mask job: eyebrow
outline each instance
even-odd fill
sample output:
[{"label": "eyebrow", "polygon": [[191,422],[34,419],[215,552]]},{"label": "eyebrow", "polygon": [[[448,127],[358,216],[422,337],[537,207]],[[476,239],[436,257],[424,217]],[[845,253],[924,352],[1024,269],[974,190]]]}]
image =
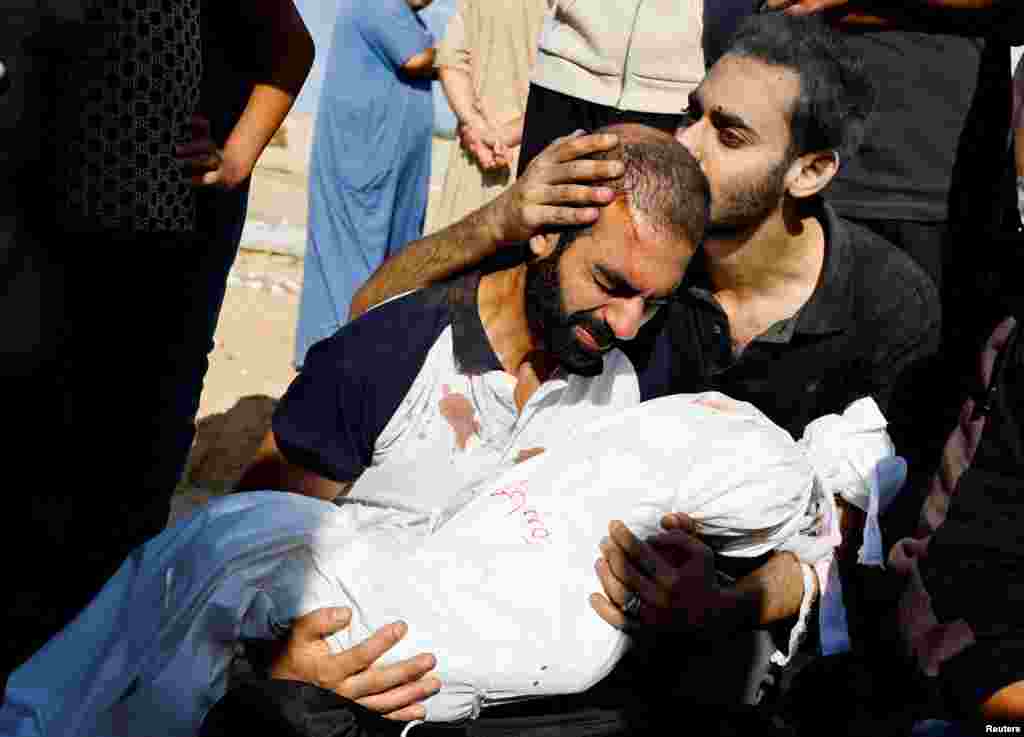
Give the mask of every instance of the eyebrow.
[{"label": "eyebrow", "polygon": [[[601,264],[594,264],[594,270],[599,273],[602,278],[607,281],[611,291],[615,293],[627,294],[631,296],[635,296],[643,293],[628,281],[625,276],[613,268],[607,267]],[[666,302],[671,300],[676,296],[678,289],[678,284],[669,294],[661,297],[655,296],[649,298],[650,301],[657,302]]]},{"label": "eyebrow", "polygon": [[594,264],[595,271],[599,273],[601,277],[607,281],[611,290],[618,292],[624,292],[635,295],[640,294],[640,290],[636,289],[623,274],[613,269],[600,264]]},{"label": "eyebrow", "polygon": [[[715,128],[734,128],[748,132],[756,136],[757,132],[747,122],[743,117],[738,114],[727,111],[720,106],[711,109],[707,114]],[[704,111],[704,106],[698,89],[690,92],[688,96],[688,110]]]}]

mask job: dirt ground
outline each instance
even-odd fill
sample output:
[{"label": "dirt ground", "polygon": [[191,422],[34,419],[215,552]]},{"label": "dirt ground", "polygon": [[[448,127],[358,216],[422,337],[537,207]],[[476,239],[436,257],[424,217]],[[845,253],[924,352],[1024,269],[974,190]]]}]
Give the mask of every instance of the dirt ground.
[{"label": "dirt ground", "polygon": [[[274,405],[295,375],[291,364],[302,277],[303,234],[306,221],[307,178],[312,126],[311,117],[299,114],[288,117],[282,144],[267,149],[254,174],[243,244],[230,275],[197,417],[197,436],[172,514],[174,518],[231,487],[256,449],[267,428]],[[452,142],[435,137],[432,151],[431,203],[441,187]],[[428,206],[427,231],[433,229],[433,210]]]}]

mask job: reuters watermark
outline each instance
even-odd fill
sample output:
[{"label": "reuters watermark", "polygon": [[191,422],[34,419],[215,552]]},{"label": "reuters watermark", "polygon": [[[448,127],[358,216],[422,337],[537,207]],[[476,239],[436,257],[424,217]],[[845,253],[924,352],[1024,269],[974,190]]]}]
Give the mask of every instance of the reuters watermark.
[{"label": "reuters watermark", "polygon": [[1021,726],[1003,725],[985,725],[985,734],[1021,734],[1024,730]]}]

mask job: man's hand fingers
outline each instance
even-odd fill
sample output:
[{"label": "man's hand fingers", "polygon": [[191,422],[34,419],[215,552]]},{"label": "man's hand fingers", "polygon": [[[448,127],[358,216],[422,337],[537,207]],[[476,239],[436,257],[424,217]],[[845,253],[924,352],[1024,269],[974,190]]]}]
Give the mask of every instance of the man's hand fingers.
[{"label": "man's hand fingers", "polygon": [[435,677],[422,677],[412,682],[402,683],[382,692],[355,699],[360,704],[371,710],[381,714],[390,715],[397,711],[416,705],[439,691],[441,687],[441,680]]},{"label": "man's hand fingers", "polygon": [[378,659],[402,639],[408,630],[404,622],[396,622],[384,626],[375,631],[370,637],[357,645],[335,656],[335,667],[346,675],[358,673],[370,667]]},{"label": "man's hand fingers", "polygon": [[621,609],[612,604],[606,597],[599,594],[595,593],[590,595],[590,603],[595,612],[607,623],[616,628],[622,630],[627,628],[627,623],[626,618]]},{"label": "man's hand fingers", "polygon": [[345,697],[356,699],[378,695],[420,680],[436,666],[436,659],[432,654],[422,653],[413,657],[388,666],[374,667],[352,675],[347,678],[343,688]]},{"label": "man's hand fingers", "polygon": [[694,534],[690,531],[685,529],[671,529],[659,532],[649,538],[646,542],[657,550],[668,549],[674,551],[673,558],[697,556],[703,555],[707,546]]},{"label": "man's hand fingers", "polygon": [[197,138],[175,146],[175,156],[180,159],[205,156],[216,154],[217,150],[216,144],[213,140],[208,138],[202,139]]},{"label": "man's hand fingers", "polygon": [[613,160],[608,161],[583,159],[570,161],[551,165],[541,170],[536,176],[543,184],[552,185],[608,181],[616,179],[622,176],[623,166],[621,161]]},{"label": "man's hand fingers", "polygon": [[697,535],[697,526],[695,521],[686,514],[678,512],[673,512],[663,516],[661,523],[662,528],[667,531],[680,530],[691,535]]},{"label": "man's hand fingers", "polygon": [[616,193],[611,188],[602,186],[590,186],[583,184],[551,184],[544,186],[539,186],[527,193],[537,203],[543,206],[572,205],[577,207],[591,205],[606,205],[614,199]]},{"label": "man's hand fingers", "polygon": [[196,113],[191,116],[190,123],[190,128],[194,138],[210,138],[211,126],[209,119],[200,114]]},{"label": "man's hand fingers", "polygon": [[654,552],[643,553],[647,558],[631,558],[630,554],[614,541],[602,545],[602,553],[606,564],[618,586],[610,591],[606,586],[606,591],[615,603],[622,606],[630,593],[638,593],[644,601],[663,608],[669,606],[669,597],[667,592],[671,590],[672,581],[664,563],[653,560]]},{"label": "man's hand fingers", "polygon": [[535,233],[549,227],[560,226],[587,225],[595,222],[599,218],[600,209],[592,207],[574,207],[542,206],[528,206],[524,211],[524,226],[531,233]]},{"label": "man's hand fingers", "polygon": [[316,610],[296,619],[293,624],[291,639],[300,644],[321,640],[347,627],[351,620],[351,610],[347,607],[330,607]]},{"label": "man's hand fingers", "polygon": [[708,557],[714,557],[709,548],[697,537],[682,529],[663,531],[651,537],[646,541],[659,555],[666,563],[675,576],[679,575],[680,570],[698,561],[701,566],[706,565]]},{"label": "man's hand fingers", "polygon": [[197,176],[219,170],[222,164],[220,157],[215,155],[205,155],[184,159],[178,160],[189,175]]},{"label": "man's hand fingers", "polygon": [[[620,143],[617,135],[605,133],[603,134],[572,135],[556,139],[537,157],[562,163],[574,160],[595,153],[608,151],[613,149]],[[622,162],[616,162],[621,166]]]},{"label": "man's hand fingers", "polygon": [[424,719],[426,715],[426,708],[417,704],[389,713],[382,715],[387,719],[397,721],[408,722],[420,720]]},{"label": "man's hand fingers", "polygon": [[926,557],[930,540],[930,536],[922,539],[916,538],[904,538],[894,544],[889,556],[889,566],[897,573],[905,575],[910,574],[921,558]]},{"label": "man's hand fingers", "polygon": [[607,559],[602,558],[597,561],[595,565],[595,570],[598,576],[606,597],[611,604],[621,609],[630,591],[619,576],[615,572]]},{"label": "man's hand fingers", "polygon": [[[610,542],[615,543],[621,550],[634,572],[644,580],[655,582],[661,587],[669,589],[674,585],[675,579],[673,567],[668,565],[667,561],[651,545],[635,536],[626,526],[623,522],[616,520],[609,524]],[[625,580],[626,585],[631,585],[631,580]],[[659,539],[660,535],[653,538]]]},{"label": "man's hand fingers", "polygon": [[485,144],[477,144],[474,148],[474,152],[482,168],[486,169],[490,169],[494,167],[494,157],[492,151]]}]

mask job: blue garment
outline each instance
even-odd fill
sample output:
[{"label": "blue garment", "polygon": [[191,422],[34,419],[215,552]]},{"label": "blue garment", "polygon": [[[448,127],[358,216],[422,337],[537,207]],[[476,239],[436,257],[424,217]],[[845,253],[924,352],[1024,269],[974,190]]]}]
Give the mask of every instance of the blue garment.
[{"label": "blue garment", "polygon": [[400,75],[399,66],[432,45],[432,34],[404,0],[344,0],[339,8],[317,116],[310,169],[308,230],[303,286],[297,327],[295,365],[300,368],[309,347],[346,323],[352,295],[386,257],[421,235],[429,188],[430,147],[433,118],[430,80],[411,80]]},{"label": "blue garment", "polygon": [[[449,139],[455,138],[458,121],[450,106],[442,85],[438,79],[432,83],[432,88],[434,112],[434,135]],[[420,16],[434,37],[438,39],[444,36],[448,24],[456,9],[457,0],[432,0],[431,4],[421,11]]]}]

